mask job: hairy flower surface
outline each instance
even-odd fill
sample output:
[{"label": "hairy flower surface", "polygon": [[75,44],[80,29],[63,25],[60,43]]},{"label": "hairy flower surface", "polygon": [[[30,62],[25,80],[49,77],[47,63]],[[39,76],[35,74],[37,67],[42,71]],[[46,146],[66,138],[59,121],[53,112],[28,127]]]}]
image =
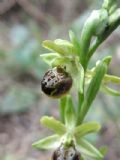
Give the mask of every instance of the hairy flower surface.
[{"label": "hairy flower surface", "polygon": [[67,73],[63,68],[59,67],[55,67],[55,68],[48,70],[45,74],[41,82],[41,88],[43,92],[49,96],[54,98],[58,98],[62,96],[67,93],[70,89],[72,85],[72,79],[70,75],[70,74]]}]

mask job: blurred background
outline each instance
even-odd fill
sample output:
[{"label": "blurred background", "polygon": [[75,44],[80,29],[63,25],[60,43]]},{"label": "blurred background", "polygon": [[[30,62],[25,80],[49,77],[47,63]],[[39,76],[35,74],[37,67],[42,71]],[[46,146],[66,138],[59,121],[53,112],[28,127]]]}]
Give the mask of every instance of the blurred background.
[{"label": "blurred background", "polygon": [[[56,100],[52,100],[41,93],[40,84],[41,79],[48,67],[45,63],[41,61],[39,55],[46,52],[41,46],[41,42],[46,39],[54,39],[59,38],[68,39],[68,30],[71,29],[80,37],[80,33],[84,23],[90,12],[94,9],[99,9],[102,3],[102,0],[49,0],[0,0],[0,160],[44,160],[48,159],[52,153],[44,151],[38,151],[32,148],[31,144],[38,139],[50,134],[50,132],[39,124],[39,118],[45,114],[58,117],[58,109]],[[108,153],[105,160],[120,160],[120,97],[114,97],[99,93],[89,113],[88,118],[90,120],[96,120],[100,122],[102,126],[102,128],[99,134],[87,137],[92,143],[98,147],[104,145],[108,146]],[[109,73],[120,76],[120,27],[119,27],[100,47],[95,54],[90,63],[90,67],[93,67],[96,61],[107,55],[112,55],[113,58],[109,68]]]}]

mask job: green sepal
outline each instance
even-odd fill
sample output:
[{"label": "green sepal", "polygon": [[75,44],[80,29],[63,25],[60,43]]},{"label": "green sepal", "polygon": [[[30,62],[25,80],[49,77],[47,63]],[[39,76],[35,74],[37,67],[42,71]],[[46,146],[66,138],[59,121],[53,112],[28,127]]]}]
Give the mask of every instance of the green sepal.
[{"label": "green sepal", "polygon": [[58,39],[57,39],[54,41],[55,43],[56,44],[63,48],[66,55],[68,54],[68,55],[72,54],[76,54],[76,51],[73,44],[66,40]]},{"label": "green sepal", "polygon": [[57,39],[54,41],[49,40],[43,41],[43,47],[44,47],[53,52],[56,52],[62,55],[68,55],[75,54],[75,50],[73,45],[69,42],[65,40],[59,39]]},{"label": "green sepal", "polygon": [[103,156],[99,150],[98,150],[91,144],[86,140],[83,138],[79,139],[76,140],[76,141],[78,148],[80,151],[82,153],[92,158],[99,158],[99,160],[103,160]]},{"label": "green sepal", "polygon": [[74,106],[72,101],[72,97],[69,95],[67,95],[67,97],[65,109],[65,123],[67,130],[71,130],[74,129],[76,122],[76,116]]},{"label": "green sepal", "polygon": [[102,84],[101,90],[106,93],[112,96],[120,96],[120,91],[118,91],[114,89],[107,87],[109,86],[103,85]]},{"label": "green sepal", "polygon": [[98,132],[99,131],[101,127],[99,123],[95,122],[87,122],[89,123],[84,123],[76,127],[74,133],[75,137],[78,139],[86,135],[91,133]]},{"label": "green sepal", "polygon": [[83,89],[84,79],[84,70],[82,66],[79,62],[79,58],[78,57],[74,57],[74,59],[71,58],[69,61],[69,63],[66,63],[66,71],[72,76],[74,85],[78,92],[83,93]]},{"label": "green sepal", "polygon": [[43,60],[45,62],[49,65],[52,66],[55,60],[61,58],[61,56],[57,53],[44,53],[46,54],[41,54],[40,56]]},{"label": "green sepal", "polygon": [[48,137],[47,137],[36,142],[32,144],[32,146],[38,149],[43,150],[41,149],[46,150],[53,149],[57,148],[60,144],[60,141],[61,137],[57,135],[53,135]]},{"label": "green sepal", "polygon": [[107,63],[103,61],[101,62],[96,66],[94,75],[90,83],[86,92],[86,93],[83,104],[82,105],[81,111],[79,115],[78,116],[78,123],[81,123],[86,115],[89,109],[91,104],[95,98],[97,94],[97,92],[98,92],[101,85],[102,79],[103,81],[104,76],[107,71]]},{"label": "green sepal", "polygon": [[53,131],[54,132],[59,135],[61,135],[65,134],[66,130],[65,126],[63,125],[65,124],[63,124],[59,121],[52,117],[45,116],[43,117],[42,117],[40,121],[41,123],[42,124]]},{"label": "green sepal", "polygon": [[115,76],[106,74],[104,77],[103,81],[105,84],[109,83],[120,84],[120,77]]},{"label": "green sepal", "polygon": [[80,45],[79,41],[74,32],[70,30],[69,32],[69,36],[71,41],[75,48],[78,55],[80,54]]}]

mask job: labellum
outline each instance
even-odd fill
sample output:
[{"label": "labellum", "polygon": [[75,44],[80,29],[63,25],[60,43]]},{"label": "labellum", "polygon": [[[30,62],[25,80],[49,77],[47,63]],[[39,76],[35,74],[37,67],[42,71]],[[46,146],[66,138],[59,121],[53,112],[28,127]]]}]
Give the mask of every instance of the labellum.
[{"label": "labellum", "polygon": [[65,148],[62,144],[56,151],[54,151],[52,158],[52,160],[80,160],[81,155],[80,154],[75,148],[74,146],[66,147]]},{"label": "labellum", "polygon": [[67,93],[70,89],[72,85],[72,78],[69,73],[66,72],[63,68],[59,67],[54,67],[56,68],[53,68],[47,71],[44,76],[41,82],[41,88],[44,93],[49,96],[55,98],[59,98]]}]

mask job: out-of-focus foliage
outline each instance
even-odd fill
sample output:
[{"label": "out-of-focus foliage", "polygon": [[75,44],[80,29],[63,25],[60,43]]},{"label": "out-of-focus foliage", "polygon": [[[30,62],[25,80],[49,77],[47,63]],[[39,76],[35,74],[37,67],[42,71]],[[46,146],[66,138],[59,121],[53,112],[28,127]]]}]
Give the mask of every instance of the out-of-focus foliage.
[{"label": "out-of-focus foliage", "polygon": [[36,91],[31,89],[25,88],[23,86],[19,86],[19,85],[17,86],[12,86],[9,88],[8,88],[7,92],[3,98],[0,104],[0,113],[3,114],[8,114],[20,112],[26,111],[29,107],[33,106],[34,108],[35,103],[38,99],[40,96]]},{"label": "out-of-focus foliage", "polygon": [[[11,155],[8,154],[8,155],[2,157],[1,156],[2,160],[15,160],[15,157]],[[17,160],[19,160],[18,158]]]},{"label": "out-of-focus foliage", "polygon": [[[13,27],[10,33],[10,37],[14,47],[12,50],[8,51],[1,50],[0,53],[0,60],[1,64],[0,73],[3,78],[3,82],[1,79],[1,84],[0,86],[2,90],[4,90],[3,96],[2,96],[0,104],[0,114],[7,114],[26,111],[29,107],[34,106],[40,96],[40,79],[44,72],[47,68],[41,60],[40,62],[40,55],[43,51],[39,41],[36,38],[32,39],[31,40],[29,31],[23,26],[17,26]],[[34,86],[39,86],[39,90]]]}]

